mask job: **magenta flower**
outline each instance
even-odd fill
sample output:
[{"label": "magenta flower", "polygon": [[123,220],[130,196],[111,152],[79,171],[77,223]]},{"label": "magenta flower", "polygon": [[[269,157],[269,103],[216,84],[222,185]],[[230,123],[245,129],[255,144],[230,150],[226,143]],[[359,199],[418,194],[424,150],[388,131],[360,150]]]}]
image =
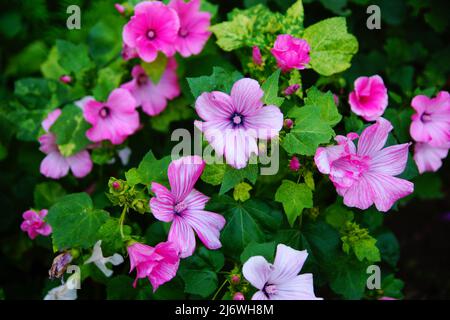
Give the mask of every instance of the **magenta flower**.
[{"label": "magenta flower", "polygon": [[442,165],[442,160],[446,158],[450,147],[450,143],[440,147],[434,147],[427,143],[421,143],[417,142],[414,147],[414,159],[417,166],[420,174],[427,172],[436,172]]},{"label": "magenta flower", "polygon": [[168,6],[176,11],[179,17],[180,25],[175,43],[176,50],[184,57],[199,54],[203,48],[211,34],[208,30],[210,25],[211,15],[207,12],[200,12],[200,0],[192,0],[188,2],[184,2],[184,0],[171,0]]},{"label": "magenta flower", "polygon": [[53,133],[49,132],[50,128],[61,114],[61,109],[56,109],[48,114],[47,118],[41,123],[46,133],[39,137],[40,146],[40,150],[47,155],[42,161],[40,165],[40,173],[47,177],[54,179],[58,179],[67,175],[70,169],[75,177],[82,178],[89,174],[93,168],[93,164],[88,151],[87,150],[83,150],[69,157],[64,157],[60,152],[56,143],[56,137]]},{"label": "magenta flower", "polygon": [[118,88],[112,91],[109,96],[107,102],[99,102],[94,99],[89,99],[84,104],[83,113],[86,120],[93,127],[87,130],[86,135],[92,142],[99,142],[103,140],[109,140],[114,144],[121,144],[128,136],[133,134],[139,128],[139,115],[136,109],[136,102],[132,95],[125,89]]},{"label": "magenta flower", "polygon": [[388,98],[387,89],[384,84],[383,79],[377,75],[369,77],[360,77],[355,80],[354,85],[354,91],[349,94],[349,103],[353,112],[368,121],[373,121],[382,116],[388,104]]},{"label": "magenta flower", "polygon": [[28,233],[29,238],[33,240],[38,235],[49,236],[52,232],[52,227],[47,223],[43,221],[46,216],[49,210],[44,209],[37,212],[33,210],[28,210],[23,213],[23,218],[24,220],[21,224],[21,230]]},{"label": "magenta flower", "polygon": [[153,293],[157,290],[159,286],[171,280],[176,275],[179,265],[179,258],[177,249],[171,242],[163,242],[158,244],[154,247],[139,243],[136,242],[128,246],[127,249],[130,260],[130,274],[136,267],[137,274],[133,286],[135,287],[139,278],[148,278],[153,288]]},{"label": "magenta flower", "polygon": [[298,157],[294,156],[290,159],[289,164],[289,168],[290,170],[295,172],[299,170],[300,166],[301,166]]},{"label": "magenta flower", "polygon": [[262,57],[261,52],[258,46],[253,46],[252,49],[252,59],[254,64],[258,66],[262,64]]},{"label": "magenta flower", "polygon": [[350,133],[347,137],[341,136],[335,137],[339,145],[316,149],[315,162],[320,172],[324,174],[329,174],[331,180],[335,186],[337,193],[344,197],[344,204],[350,207],[356,207],[364,210],[374,204],[379,211],[385,212],[389,210],[397,200],[412,193],[414,188],[414,184],[406,180],[394,177],[404,171],[407,162],[409,143],[390,146],[383,149],[392,128],[391,123],[383,118],[379,118],[376,123],[366,128],[359,139],[357,149],[352,140],[358,138],[357,133]]},{"label": "magenta flower", "polygon": [[284,90],[284,95],[288,96],[294,94],[300,87],[300,85],[298,84],[294,84],[289,86]]},{"label": "magenta flower", "polygon": [[137,105],[141,105],[144,112],[151,116],[154,116],[160,113],[166,108],[168,100],[174,99],[176,97],[180,94],[180,89],[176,72],[176,60],[170,57],[167,67],[162,76],[159,82],[155,84],[147,75],[144,69],[139,65],[133,66],[132,73],[133,80],[120,86],[127,90],[132,94],[136,101]]},{"label": "magenta flower", "polygon": [[185,258],[192,255],[195,249],[196,244],[194,230],[202,242],[209,249],[217,249],[221,247],[220,236],[220,231],[224,226],[226,222],[222,215],[204,210],[206,204],[209,198],[193,188],[203,171],[205,163],[199,156],[187,156],[171,162],[168,169],[168,177],[171,188],[170,192],[165,186],[152,181],[151,190],[156,194],[150,201],[151,210],[156,219],[166,222],[172,222],[168,237],[168,241],[172,242],[179,249],[180,257]]},{"label": "magenta flower", "polygon": [[441,147],[450,142],[450,93],[441,90],[435,98],[429,98],[423,95],[415,96],[411,103],[416,112],[412,117],[412,122],[410,128],[410,133],[413,139],[418,142],[424,142],[436,147]]},{"label": "magenta flower", "polygon": [[197,113],[205,122],[195,121],[195,126],[203,132],[206,138],[212,146],[218,156],[225,155],[226,162],[232,166],[238,169],[245,167],[252,153],[258,155],[257,139],[269,139],[277,136],[283,125],[283,115],[277,106],[270,105],[263,107],[262,97],[264,93],[256,80],[245,78],[239,80],[234,84],[230,95],[218,91],[214,91],[210,93],[204,93],[197,98],[195,105]]},{"label": "magenta flower", "polygon": [[122,35],[124,43],[130,48],[135,48],[137,53],[141,59],[147,62],[151,62],[155,60],[159,51],[163,52],[166,56],[172,56],[175,52],[174,46],[180,26],[180,21],[176,12],[171,8],[158,1],[143,1],[135,6],[133,15],[128,23],[124,27]]},{"label": "magenta flower", "polygon": [[246,261],[243,267],[243,275],[253,286],[259,290],[253,295],[252,300],[320,300],[323,298],[317,298],[314,293],[313,280],[312,274],[306,274],[298,275],[308,255],[307,250],[299,251],[291,248],[283,244],[278,244],[274,263],[270,264],[263,256],[255,256]]},{"label": "magenta flower", "polygon": [[281,34],[283,35],[278,35],[271,52],[275,58],[279,67],[285,72],[294,69],[298,69],[300,70],[305,69],[310,60],[309,51],[310,53],[310,47],[306,40],[302,39],[296,38],[289,34]]}]

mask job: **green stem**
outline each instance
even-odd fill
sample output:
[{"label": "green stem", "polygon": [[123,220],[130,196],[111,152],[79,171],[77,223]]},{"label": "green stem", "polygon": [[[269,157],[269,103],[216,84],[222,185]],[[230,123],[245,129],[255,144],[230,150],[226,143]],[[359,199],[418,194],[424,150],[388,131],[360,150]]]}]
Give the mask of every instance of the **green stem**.
[{"label": "green stem", "polygon": [[119,224],[120,232],[122,239],[124,238],[123,227],[124,222],[125,220],[126,214],[128,210],[128,206],[126,205],[124,205],[124,208],[119,219]]},{"label": "green stem", "polygon": [[214,300],[218,297],[217,296],[223,288],[227,282],[227,279],[225,279],[225,280],[216,292],[213,297],[212,300]]}]

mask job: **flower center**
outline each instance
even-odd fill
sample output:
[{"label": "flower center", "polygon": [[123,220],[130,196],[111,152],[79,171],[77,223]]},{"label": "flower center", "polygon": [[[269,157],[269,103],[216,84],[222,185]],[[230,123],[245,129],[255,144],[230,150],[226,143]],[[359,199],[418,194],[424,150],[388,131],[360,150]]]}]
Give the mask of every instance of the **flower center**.
[{"label": "flower center", "polygon": [[179,202],[181,203],[177,203],[174,207],[175,214],[180,215],[187,207],[187,205],[183,202]]},{"label": "flower center", "polygon": [[425,113],[422,114],[421,119],[422,122],[428,122],[432,121],[431,114],[425,112]]},{"label": "flower center", "polygon": [[110,109],[106,106],[104,106],[104,107],[100,109],[99,114],[101,118],[105,118],[109,116],[110,112]]},{"label": "flower center", "polygon": [[183,38],[188,36],[189,32],[185,29],[184,28],[180,28],[179,32],[179,36],[183,37]]},{"label": "flower center", "polygon": [[147,83],[148,79],[148,77],[144,74],[140,74],[137,79],[137,82],[139,86],[141,86]]},{"label": "flower center", "polygon": [[153,40],[156,36],[156,34],[154,30],[150,29],[147,33],[147,37],[149,40]]},{"label": "flower center", "polygon": [[267,296],[269,297],[271,295],[277,294],[277,289],[275,285],[271,284],[266,284],[263,289],[263,291],[266,295]]},{"label": "flower center", "polygon": [[241,114],[237,113],[234,113],[231,117],[231,121],[233,126],[236,127],[238,127],[243,124],[244,118]]}]

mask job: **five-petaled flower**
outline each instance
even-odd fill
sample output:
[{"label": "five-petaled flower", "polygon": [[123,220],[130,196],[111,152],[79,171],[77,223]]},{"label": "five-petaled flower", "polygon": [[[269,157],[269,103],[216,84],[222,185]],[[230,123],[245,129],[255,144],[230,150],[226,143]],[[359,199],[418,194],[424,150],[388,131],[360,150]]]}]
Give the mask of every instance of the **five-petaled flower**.
[{"label": "five-petaled flower", "polygon": [[395,176],[401,174],[405,169],[408,156],[409,143],[390,146],[383,149],[388,137],[389,132],[393,129],[391,123],[383,118],[379,118],[376,123],[366,128],[359,138],[357,149],[352,140],[358,138],[357,133],[351,133],[346,136],[336,136],[338,145],[317,149],[314,159],[319,171],[324,174],[328,174],[336,189],[337,193],[344,198],[344,204],[350,207],[356,207],[364,210],[374,204],[379,211],[385,212],[389,210],[397,200],[412,193],[414,189],[413,183]]},{"label": "five-petaled flower", "polygon": [[221,247],[221,243],[219,239],[220,231],[224,226],[226,221],[222,215],[204,210],[205,206],[210,198],[206,196],[193,188],[195,184],[201,175],[205,166],[205,162],[198,156],[187,156],[171,162],[168,169],[168,176],[171,189],[170,191],[164,186],[156,182],[152,182],[150,190],[156,194],[150,201],[150,205],[153,215],[159,220],[166,222],[172,222],[168,236],[168,241],[173,243],[177,246],[181,258],[185,258],[192,255],[196,247],[195,232],[206,247],[210,249],[217,249]]},{"label": "five-petaled flower", "polygon": [[300,251],[291,248],[283,244],[278,244],[275,259],[273,264],[269,263],[263,256],[255,256],[246,261],[243,267],[243,275],[258,291],[253,295],[252,300],[321,300],[314,294],[313,277],[311,273],[298,275],[303,266],[307,258],[308,254],[306,250]]},{"label": "five-petaled flower", "polygon": [[257,139],[270,139],[277,136],[283,125],[283,115],[278,107],[273,105],[263,106],[262,98],[264,93],[257,81],[249,78],[239,79],[233,86],[230,95],[218,91],[206,92],[199,96],[196,101],[195,106],[197,113],[205,122],[195,121],[195,126],[204,133],[205,137],[214,149],[218,156],[225,155],[226,162],[232,166],[238,169],[244,168],[247,164],[248,160],[252,154],[258,155]]},{"label": "five-petaled flower", "polygon": [[50,225],[44,221],[44,220],[49,210],[43,209],[38,212],[34,210],[28,210],[23,213],[23,217],[24,221],[21,224],[21,230],[27,233],[30,239],[34,239],[39,235],[47,236],[52,233],[52,229]]}]

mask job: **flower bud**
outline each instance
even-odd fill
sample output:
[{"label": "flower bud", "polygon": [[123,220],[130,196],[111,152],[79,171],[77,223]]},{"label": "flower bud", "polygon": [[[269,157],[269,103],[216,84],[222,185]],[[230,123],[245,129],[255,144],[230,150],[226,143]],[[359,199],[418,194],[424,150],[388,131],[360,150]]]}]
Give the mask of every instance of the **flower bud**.
[{"label": "flower bud", "polygon": [[63,83],[68,84],[72,82],[72,78],[68,75],[63,75],[58,79]]},{"label": "flower bud", "polygon": [[238,275],[231,275],[231,276],[230,280],[233,285],[236,285],[240,283],[240,276]]},{"label": "flower bud", "polygon": [[260,50],[258,46],[253,46],[252,51],[252,55],[253,63],[258,66],[260,66],[262,63],[262,58]]},{"label": "flower bud", "polygon": [[290,129],[292,128],[294,124],[293,120],[288,118],[289,119],[285,119],[284,122],[284,124],[285,128]]},{"label": "flower bud", "polygon": [[122,15],[125,13],[125,7],[122,5],[118,3],[114,4],[115,9]]},{"label": "flower bud", "polygon": [[55,257],[52,263],[52,265],[49,271],[49,275],[50,279],[60,278],[66,271],[66,270],[70,263],[73,259],[72,255],[68,252],[64,252]]},{"label": "flower bud", "polygon": [[245,300],[245,299],[244,295],[240,292],[238,292],[234,294],[233,299],[234,300]]},{"label": "flower bud", "polygon": [[284,94],[287,96],[294,94],[300,87],[300,85],[298,84],[294,84],[289,86],[284,90]]},{"label": "flower bud", "polygon": [[300,166],[301,166],[299,160],[296,156],[293,156],[290,161],[289,164],[289,166],[290,170],[295,172],[299,170]]}]

